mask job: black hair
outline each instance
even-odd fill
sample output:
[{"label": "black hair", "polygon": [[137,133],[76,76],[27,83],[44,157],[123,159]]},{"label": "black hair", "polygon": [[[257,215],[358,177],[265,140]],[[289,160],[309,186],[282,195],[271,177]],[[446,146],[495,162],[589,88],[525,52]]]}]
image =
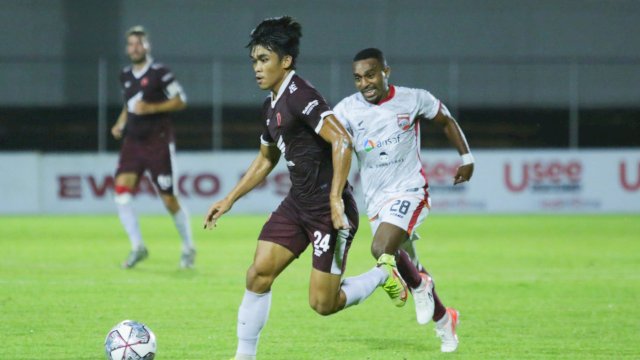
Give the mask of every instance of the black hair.
[{"label": "black hair", "polygon": [[357,61],[367,59],[371,59],[371,58],[375,59],[380,62],[380,64],[384,67],[388,66],[387,65],[386,60],[382,51],[376,48],[367,48],[360,51],[354,56],[353,61]]},{"label": "black hair", "polygon": [[299,53],[299,43],[302,36],[301,25],[290,16],[281,16],[283,17],[270,18],[263,20],[250,34],[251,39],[246,47],[251,49],[259,45],[278,54],[281,59],[287,55],[292,56],[292,62],[291,69],[295,69],[295,65],[296,59]]}]

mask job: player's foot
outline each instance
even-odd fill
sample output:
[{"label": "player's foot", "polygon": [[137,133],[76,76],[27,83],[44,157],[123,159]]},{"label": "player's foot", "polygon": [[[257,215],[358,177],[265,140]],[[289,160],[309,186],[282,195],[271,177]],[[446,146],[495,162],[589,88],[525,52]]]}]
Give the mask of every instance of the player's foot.
[{"label": "player's foot", "polygon": [[135,250],[132,250],[125,261],[122,265],[123,268],[130,268],[134,267],[137,263],[147,258],[148,256],[148,252],[146,248],[147,247],[142,246]]},{"label": "player's foot", "polygon": [[458,338],[456,334],[456,328],[459,322],[459,312],[452,308],[447,308],[445,316],[436,323],[436,328],[435,330],[437,335],[441,340],[441,352],[453,352],[457,349],[458,345]]},{"label": "player's foot", "polygon": [[431,277],[423,273],[420,273],[422,280],[418,288],[412,290],[415,306],[417,322],[422,325],[427,324],[433,316],[435,306],[433,294],[433,283]]},{"label": "player's foot", "polygon": [[180,267],[185,269],[189,269],[194,267],[195,258],[196,254],[196,250],[192,248],[185,252],[182,252],[180,262]]},{"label": "player's foot", "polygon": [[377,262],[377,265],[388,272],[388,278],[382,286],[384,290],[389,296],[395,306],[400,307],[404,306],[408,296],[408,292],[406,284],[399,274],[396,266],[395,257],[389,254],[382,254]]}]

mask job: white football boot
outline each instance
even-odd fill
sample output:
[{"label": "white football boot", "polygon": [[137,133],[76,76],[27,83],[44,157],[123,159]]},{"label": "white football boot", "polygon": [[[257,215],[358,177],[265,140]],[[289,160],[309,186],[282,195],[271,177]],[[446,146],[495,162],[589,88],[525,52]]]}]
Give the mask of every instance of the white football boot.
[{"label": "white football boot", "polygon": [[456,328],[459,322],[459,312],[452,308],[447,308],[445,316],[436,323],[436,329],[435,327],[436,334],[441,340],[441,352],[453,352],[457,349],[459,341],[456,332]]},{"label": "white football boot", "polygon": [[420,273],[422,280],[418,288],[412,289],[412,293],[414,300],[417,322],[422,325],[427,324],[432,319],[435,307],[433,293],[433,283],[431,277],[423,273]]}]

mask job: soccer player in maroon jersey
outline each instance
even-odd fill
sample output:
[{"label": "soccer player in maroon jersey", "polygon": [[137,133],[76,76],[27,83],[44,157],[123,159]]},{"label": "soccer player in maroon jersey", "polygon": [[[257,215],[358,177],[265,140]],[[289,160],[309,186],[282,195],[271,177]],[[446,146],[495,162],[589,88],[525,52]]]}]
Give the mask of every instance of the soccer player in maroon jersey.
[{"label": "soccer player in maroon jersey", "polygon": [[126,33],[126,50],[132,64],[124,68],[120,76],[125,104],[111,132],[116,139],[123,139],[115,182],[115,199],[120,219],[130,239],[132,250],[122,266],[129,269],[148,256],[132,204],[133,193],[143,173],[147,170],[160,195],[165,206],[172,216],[183,243],[180,266],[187,269],[194,265],[195,251],[187,210],[178,202],[174,177],[175,169],[175,156],[174,133],[169,113],[184,109],[186,105],[186,97],[182,88],[171,71],[165,66],[154,61],[150,55],[150,45],[147,33],[143,27],[135,26]]},{"label": "soccer player in maroon jersey", "polygon": [[243,177],[225,198],[213,204],[204,219],[204,228],[212,228],[223,214],[230,210],[234,202],[261,183],[275,166],[282,154],[289,170],[292,186],[289,193],[263,226],[252,264],[247,272],[245,293],[238,312],[236,360],[255,359],[260,332],[267,320],[271,301],[271,286],[278,275],[311,244],[313,253],[309,292],[309,305],[320,315],[328,315],[363,301],[380,285],[390,294],[406,293],[406,288],[398,274],[395,264],[382,263],[362,275],[342,279],[349,248],[358,226],[358,214],[351,187],[346,180],[351,164],[351,138],[323,98],[311,85],[294,72],[301,34],[301,25],[289,17],[265,19],[253,31],[248,45],[258,87],[271,93],[263,104],[263,119],[265,127],[260,139],[260,152]]}]

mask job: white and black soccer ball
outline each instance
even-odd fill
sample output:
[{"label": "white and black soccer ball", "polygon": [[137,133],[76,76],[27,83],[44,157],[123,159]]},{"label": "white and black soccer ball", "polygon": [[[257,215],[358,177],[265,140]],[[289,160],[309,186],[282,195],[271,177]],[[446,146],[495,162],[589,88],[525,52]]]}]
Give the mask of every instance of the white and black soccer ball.
[{"label": "white and black soccer ball", "polygon": [[125,320],[113,327],[109,332],[105,341],[105,347],[106,355],[108,360],[153,360],[155,356],[157,347],[155,335],[147,326],[140,322],[129,320]]}]

